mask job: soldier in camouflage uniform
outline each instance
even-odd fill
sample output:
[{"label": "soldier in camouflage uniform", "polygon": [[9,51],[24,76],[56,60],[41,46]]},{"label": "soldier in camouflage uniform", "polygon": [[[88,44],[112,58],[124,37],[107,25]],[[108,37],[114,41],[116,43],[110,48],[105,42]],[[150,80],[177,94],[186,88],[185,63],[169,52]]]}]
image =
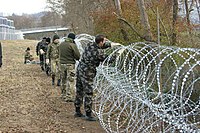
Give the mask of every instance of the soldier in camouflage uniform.
[{"label": "soldier in camouflage uniform", "polygon": [[32,62],[34,58],[33,57],[30,52],[30,48],[28,47],[25,52],[24,59],[24,64],[31,63],[31,60]]},{"label": "soldier in camouflage uniform", "polygon": [[60,44],[59,49],[59,53],[61,73],[61,95],[64,100],[68,102],[70,102],[74,101],[75,83],[75,66],[76,60],[79,60],[80,56],[79,50],[78,49],[75,43],[74,44],[75,35],[74,33],[70,33],[69,32],[68,37],[65,41]]},{"label": "soldier in camouflage uniform", "polygon": [[107,55],[104,53],[103,49],[111,46],[112,45],[108,44],[105,46],[106,39],[107,40],[104,35],[97,35],[94,43],[88,45],[85,49],[79,63],[77,67],[77,72],[76,91],[75,108],[75,117],[83,117],[85,116],[81,113],[80,108],[83,102],[83,97],[84,99],[84,107],[86,114],[85,119],[89,121],[94,121],[98,120],[96,118],[92,116],[92,109],[93,85],[93,80],[96,75],[96,67],[98,67],[101,61],[102,63],[106,57],[107,59]]},{"label": "soldier in camouflage uniform", "polygon": [[57,82],[57,86],[60,86],[60,70],[59,55],[59,37],[58,35],[54,35],[52,41],[52,42],[48,47],[46,58],[47,58],[46,61],[47,65],[48,64],[50,59],[51,68],[52,84],[53,86],[55,83],[55,79],[59,80]]}]

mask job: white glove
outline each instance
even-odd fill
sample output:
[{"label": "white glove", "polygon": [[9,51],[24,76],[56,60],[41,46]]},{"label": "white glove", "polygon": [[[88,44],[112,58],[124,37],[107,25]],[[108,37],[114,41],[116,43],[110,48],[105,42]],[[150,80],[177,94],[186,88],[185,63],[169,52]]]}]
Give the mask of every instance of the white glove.
[{"label": "white glove", "polygon": [[41,48],[40,50],[40,54],[44,54],[45,53]]},{"label": "white glove", "polygon": [[111,42],[111,47],[122,46],[120,43],[117,43]]},{"label": "white glove", "polygon": [[49,64],[49,59],[46,59],[46,64]]}]

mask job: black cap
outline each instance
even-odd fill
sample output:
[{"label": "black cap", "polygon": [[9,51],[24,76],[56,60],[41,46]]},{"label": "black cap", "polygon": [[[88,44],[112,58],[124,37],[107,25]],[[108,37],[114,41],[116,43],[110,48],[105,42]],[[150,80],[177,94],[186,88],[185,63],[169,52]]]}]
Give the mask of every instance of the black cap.
[{"label": "black cap", "polygon": [[31,48],[27,47],[27,51],[31,50],[29,49]]},{"label": "black cap", "polygon": [[68,38],[75,39],[75,34],[73,33],[69,33],[68,36]]},{"label": "black cap", "polygon": [[46,42],[50,43],[51,41],[51,40],[48,36],[46,39]]},{"label": "black cap", "polygon": [[53,40],[59,39],[59,36],[56,34],[54,35],[52,40],[55,41]]}]

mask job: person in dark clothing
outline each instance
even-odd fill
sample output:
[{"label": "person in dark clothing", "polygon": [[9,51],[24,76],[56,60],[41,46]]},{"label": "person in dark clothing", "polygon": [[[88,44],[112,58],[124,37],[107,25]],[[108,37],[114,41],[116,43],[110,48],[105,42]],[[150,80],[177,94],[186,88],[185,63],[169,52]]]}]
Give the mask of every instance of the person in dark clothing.
[{"label": "person in dark clothing", "polygon": [[46,41],[40,44],[40,47],[39,52],[43,54],[46,54],[48,49],[48,45],[50,44],[51,40],[49,37],[45,39],[47,40]]},{"label": "person in dark clothing", "polygon": [[44,64],[44,60],[42,59],[44,59],[43,55],[40,50],[41,48],[40,47],[44,44],[46,43],[46,37],[42,37],[44,38],[39,42],[38,43],[36,47],[36,53],[38,57],[39,55],[40,65],[42,70],[44,70],[44,66],[43,68]]},{"label": "person in dark clothing", "polygon": [[49,45],[51,43],[51,39],[52,38],[48,37],[47,36],[46,41]]},{"label": "person in dark clothing", "polygon": [[[94,121],[98,120],[96,118],[92,116],[92,109],[93,85],[93,80],[96,75],[96,67],[98,67],[101,61],[102,62],[109,56],[104,53],[103,49],[110,47],[111,47],[111,43],[106,43],[107,39],[106,38],[104,35],[97,35],[95,38],[95,42],[90,44],[85,48],[78,65],[77,68],[76,72],[77,76],[76,83],[76,96],[74,104],[75,106],[75,117],[83,117],[87,120],[90,121]],[[86,117],[82,114],[80,109],[83,103],[83,98],[84,100],[84,108],[86,113]]]},{"label": "person in dark clothing", "polygon": [[47,73],[47,70],[46,70],[48,66],[46,62],[46,58],[48,47],[48,46],[51,42],[51,39],[48,37],[47,37],[45,42],[43,44],[42,42],[40,46],[40,50],[39,50],[41,55],[42,61],[43,62],[41,68],[42,66],[42,70],[45,70]]},{"label": "person in dark clothing", "polygon": [[36,47],[36,55],[39,56],[39,53],[40,47],[42,44],[42,43],[46,42],[46,37],[43,37],[41,41],[39,41]]},{"label": "person in dark clothing", "polygon": [[47,64],[46,60],[47,56],[48,46],[51,42],[51,38],[49,37],[46,38],[47,47],[45,49],[45,61],[44,59],[45,63],[45,69],[47,76],[50,76],[51,70],[49,62]]},{"label": "person in dark clothing", "polygon": [[2,65],[2,50],[1,41],[0,44],[0,68]]}]

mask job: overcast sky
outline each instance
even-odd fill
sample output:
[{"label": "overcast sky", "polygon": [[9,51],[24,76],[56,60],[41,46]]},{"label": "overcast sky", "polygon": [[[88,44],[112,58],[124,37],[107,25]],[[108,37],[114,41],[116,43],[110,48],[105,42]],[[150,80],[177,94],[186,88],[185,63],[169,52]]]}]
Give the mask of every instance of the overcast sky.
[{"label": "overcast sky", "polygon": [[14,13],[20,15],[23,13],[31,14],[34,13],[40,12],[45,10],[46,4],[46,0],[0,0],[0,12],[11,14]]}]

